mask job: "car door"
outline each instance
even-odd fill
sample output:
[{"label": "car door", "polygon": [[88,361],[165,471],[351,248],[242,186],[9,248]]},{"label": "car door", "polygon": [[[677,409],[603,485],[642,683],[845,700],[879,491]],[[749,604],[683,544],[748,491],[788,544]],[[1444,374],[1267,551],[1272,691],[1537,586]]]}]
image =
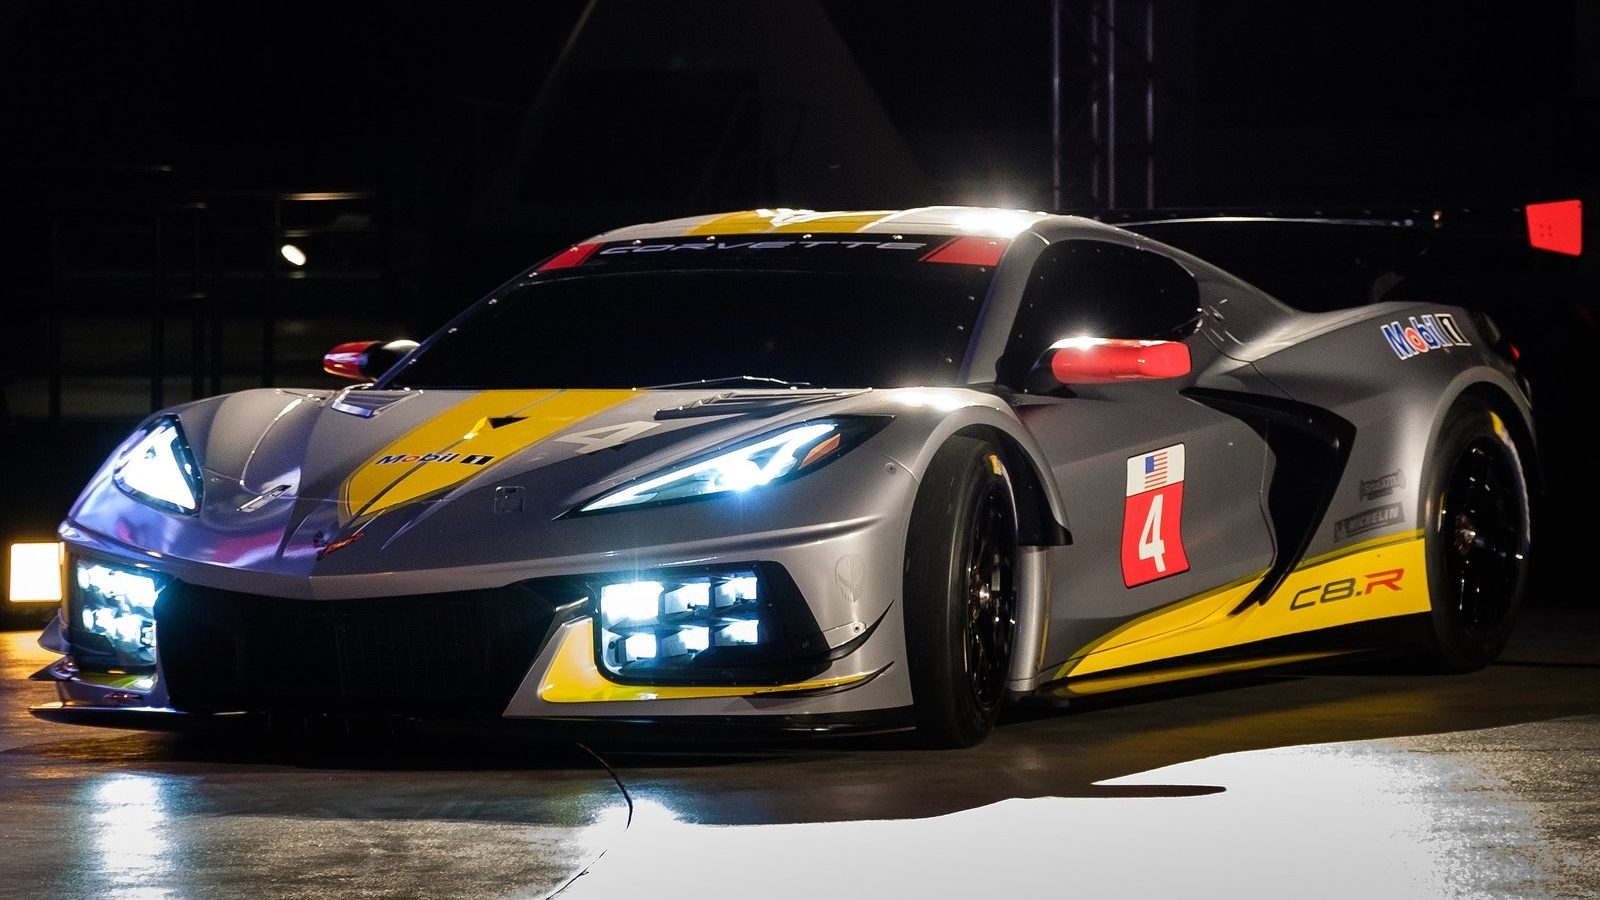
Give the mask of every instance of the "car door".
[{"label": "car door", "polygon": [[[1050,616],[1043,661],[1060,673],[1078,674],[1153,661],[1184,649],[1159,637],[1202,621],[1223,603],[1236,603],[1269,568],[1275,547],[1262,501],[1267,449],[1262,435],[1248,423],[1183,393],[1238,368],[1198,331],[1198,292],[1193,279],[1176,261],[1155,252],[1103,241],[1069,240],[1048,246],[1035,263],[996,374],[1021,389],[1016,410],[1046,456],[1072,524],[1073,544],[1051,550]],[[1176,377],[1063,387],[1041,373],[1036,362],[1056,340],[1086,338],[1175,340],[1188,347],[1190,371]]]}]

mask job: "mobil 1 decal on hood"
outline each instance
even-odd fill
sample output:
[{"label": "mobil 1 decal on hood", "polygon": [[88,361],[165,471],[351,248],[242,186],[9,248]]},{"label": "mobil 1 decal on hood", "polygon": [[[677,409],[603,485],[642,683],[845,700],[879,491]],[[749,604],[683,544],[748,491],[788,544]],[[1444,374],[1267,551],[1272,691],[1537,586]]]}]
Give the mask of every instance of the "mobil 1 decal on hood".
[{"label": "mobil 1 decal on hood", "polygon": [[1126,495],[1121,550],[1122,571],[1125,585],[1129,588],[1187,571],[1189,567],[1181,534],[1181,523],[1185,466],[1185,446],[1181,443],[1128,458],[1126,470]]}]

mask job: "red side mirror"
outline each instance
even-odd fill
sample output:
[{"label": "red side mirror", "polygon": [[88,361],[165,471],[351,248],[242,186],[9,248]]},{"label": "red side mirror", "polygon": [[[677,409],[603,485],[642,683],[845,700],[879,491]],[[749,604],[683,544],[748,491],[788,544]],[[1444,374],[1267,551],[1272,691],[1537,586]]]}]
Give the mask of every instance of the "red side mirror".
[{"label": "red side mirror", "polygon": [[368,341],[348,342],[336,346],[324,355],[324,371],[331,375],[360,382],[373,382],[400,359],[418,346],[417,342],[406,340],[384,341]]},{"label": "red side mirror", "polygon": [[1045,355],[1051,375],[1062,385],[1078,385],[1175,378],[1190,374],[1191,360],[1188,346],[1180,342],[1091,338],[1073,338],[1053,344]]}]

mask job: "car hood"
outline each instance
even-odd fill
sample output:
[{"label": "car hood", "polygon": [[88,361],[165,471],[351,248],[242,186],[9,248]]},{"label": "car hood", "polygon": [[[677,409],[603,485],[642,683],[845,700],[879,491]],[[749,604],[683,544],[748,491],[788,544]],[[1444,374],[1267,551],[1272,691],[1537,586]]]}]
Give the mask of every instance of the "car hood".
[{"label": "car hood", "polygon": [[201,509],[190,517],[150,509],[112,486],[109,459],[73,509],[70,523],[147,552],[216,565],[299,574],[358,566],[392,570],[505,554],[495,538],[453,534],[450,551],[441,550],[441,534],[452,507],[469,507],[473,515],[515,512],[520,523],[549,523],[612,487],[754,434],[856,405],[864,391],[796,390],[349,390],[334,392],[262,389],[213,398],[180,408],[176,413],[204,476]]}]

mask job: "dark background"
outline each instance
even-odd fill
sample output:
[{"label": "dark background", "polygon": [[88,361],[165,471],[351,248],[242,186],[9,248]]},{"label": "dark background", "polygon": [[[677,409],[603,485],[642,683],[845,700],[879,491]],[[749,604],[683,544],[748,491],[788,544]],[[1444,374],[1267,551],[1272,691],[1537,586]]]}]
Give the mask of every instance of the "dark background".
[{"label": "dark background", "polygon": [[[1461,302],[1490,307],[1513,334],[1533,375],[1551,483],[1560,497],[1540,524],[1546,583],[1585,548],[1583,512],[1596,498],[1573,427],[1588,421],[1595,265],[1527,250],[1517,224],[1522,204],[1579,197],[1595,208],[1600,97],[1600,9],[1583,1],[1498,3],[1062,0],[1058,45],[1049,0],[962,4],[921,0],[611,0],[439,6],[426,13],[330,4],[62,3],[37,0],[0,7],[0,163],[5,174],[6,346],[0,362],[0,419],[5,448],[0,540],[48,536],[86,476],[133,423],[155,407],[260,384],[324,384],[319,355],[337,341],[423,335],[479,294],[568,241],[633,221],[751,207],[879,208],[948,203],[1068,209],[1126,220],[1150,207],[1352,211],[1429,219],[1433,210],[1493,245],[1494,277],[1472,277]],[[1106,69],[1094,59],[1093,18],[1109,8],[1119,17],[1119,150],[1108,161],[1093,105]],[[1052,165],[1052,105],[1061,111],[1063,160],[1058,184]],[[1061,53],[1061,102],[1052,99],[1052,52]],[[285,242],[307,252],[304,268],[279,256]],[[1341,245],[1331,266],[1371,262]]]}]

